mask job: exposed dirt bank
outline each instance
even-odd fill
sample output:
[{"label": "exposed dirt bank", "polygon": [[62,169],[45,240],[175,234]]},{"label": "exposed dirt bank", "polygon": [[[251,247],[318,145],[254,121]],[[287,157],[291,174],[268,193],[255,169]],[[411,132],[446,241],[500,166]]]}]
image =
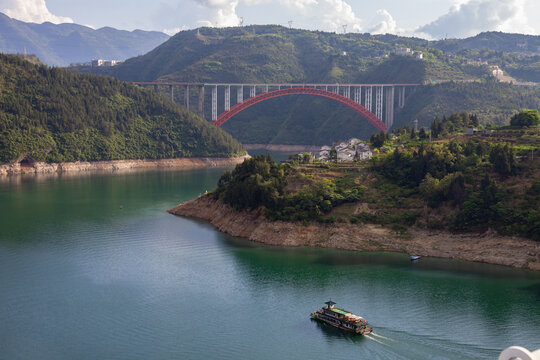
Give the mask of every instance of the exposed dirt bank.
[{"label": "exposed dirt bank", "polygon": [[281,151],[288,152],[286,151],[297,152],[316,152],[320,151],[321,146],[309,145],[288,145],[266,144],[243,144],[246,150],[254,150],[261,149],[271,151]]},{"label": "exposed dirt bank", "polygon": [[361,251],[374,251],[399,252],[426,256],[457,259],[503,265],[540,271],[540,243],[523,238],[502,236],[490,231],[483,234],[453,234],[446,232],[438,232],[416,229],[410,230],[410,237],[404,239],[388,229],[377,225],[368,225],[344,223],[329,224],[311,223],[307,225],[296,223],[278,221],[274,222],[265,219],[261,210],[237,212],[230,207],[206,195],[171,208],[168,212],[175,215],[193,217],[207,220],[219,230],[234,236],[243,237],[253,241],[274,245],[287,246],[309,246]]},{"label": "exposed dirt bank", "polygon": [[134,169],[154,169],[158,168],[181,169],[188,169],[210,167],[227,167],[242,163],[247,156],[224,158],[182,158],[170,159],[148,160],[115,160],[111,161],[79,162],[48,163],[42,162],[26,163],[22,164],[18,162],[11,164],[0,165],[0,175],[38,174],[88,172],[96,171],[100,172],[113,171],[124,171]]}]

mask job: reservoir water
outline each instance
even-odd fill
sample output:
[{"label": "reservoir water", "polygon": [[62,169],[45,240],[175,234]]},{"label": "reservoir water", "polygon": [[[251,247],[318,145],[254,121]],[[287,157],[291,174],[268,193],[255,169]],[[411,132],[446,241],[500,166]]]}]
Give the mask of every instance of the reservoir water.
[{"label": "reservoir water", "polygon": [[[497,266],[427,258],[412,264],[404,254],[365,254],[320,249],[271,247],[253,243],[217,232],[208,223],[169,215],[166,209],[214,188],[222,169],[150,172],[72,177],[7,178],[0,182],[0,359],[376,359],[496,359],[501,350],[510,345],[522,345],[532,350],[540,348],[540,274]],[[365,316],[374,328],[374,334],[365,337],[350,335],[310,320],[309,314],[330,299],[355,313]]]}]

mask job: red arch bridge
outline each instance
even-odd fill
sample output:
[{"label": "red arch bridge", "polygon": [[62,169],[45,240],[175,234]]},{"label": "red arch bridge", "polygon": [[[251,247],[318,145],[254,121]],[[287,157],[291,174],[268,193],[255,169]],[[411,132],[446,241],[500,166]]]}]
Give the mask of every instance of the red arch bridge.
[{"label": "red arch bridge", "polygon": [[[204,118],[205,89],[210,89],[211,97],[211,120],[216,126],[220,126],[241,111],[260,102],[273,98],[289,95],[311,95],[327,98],[340,103],[354,110],[379,130],[385,131],[393,125],[395,108],[402,108],[405,104],[406,94],[421,84],[364,84],[296,83],[292,84],[282,83],[199,83],[177,82],[135,82],[136,85],[153,87],[157,91],[169,91],[172,102],[177,98],[183,99],[183,106],[189,110],[193,96],[198,97],[198,114]],[[235,102],[231,107],[231,88]],[[218,111],[218,102],[221,106]],[[249,96],[245,95],[249,90]],[[175,98],[175,88],[177,92]]]}]

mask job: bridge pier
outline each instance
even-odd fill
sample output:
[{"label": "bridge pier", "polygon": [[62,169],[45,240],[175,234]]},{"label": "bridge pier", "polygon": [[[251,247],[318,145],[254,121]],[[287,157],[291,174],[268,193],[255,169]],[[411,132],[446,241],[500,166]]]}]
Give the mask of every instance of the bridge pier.
[{"label": "bridge pier", "polygon": [[372,111],[372,103],[373,87],[371,86],[367,86],[365,89],[365,108],[370,111]]},{"label": "bridge pier", "polygon": [[251,86],[250,89],[250,97],[255,97],[256,95],[256,86]]},{"label": "bridge pier", "polygon": [[211,96],[212,104],[212,112],[211,117],[212,121],[218,120],[217,119],[217,85],[214,85],[212,88]]},{"label": "bridge pier", "polygon": [[171,102],[174,102],[174,89],[173,85],[170,85],[170,96]]},{"label": "bridge pier", "polygon": [[405,86],[402,86],[398,88],[398,106],[399,108],[403,108],[405,104]]},{"label": "bridge pier", "polygon": [[227,85],[225,88],[225,111],[229,111],[230,109],[230,85]]},{"label": "bridge pier", "polygon": [[199,91],[198,108],[198,115],[204,119],[204,100],[205,90],[204,85],[203,85],[199,87]]},{"label": "bridge pier", "polygon": [[344,87],[344,96],[348,98],[350,98],[351,94],[350,96],[350,90],[351,90],[350,86],[346,86],[348,87]]},{"label": "bridge pier", "polygon": [[361,86],[357,87],[354,87],[353,96],[354,94],[354,101],[359,104],[361,104]]},{"label": "bridge pier", "polygon": [[386,112],[384,121],[387,126],[388,130],[393,125],[394,117],[394,104],[395,100],[394,99],[394,86],[391,86],[386,88]]},{"label": "bridge pier", "polygon": [[376,89],[376,98],[375,111],[375,115],[380,119],[382,119],[383,113],[383,86],[377,86]]},{"label": "bridge pier", "polygon": [[243,101],[243,85],[240,85],[237,89],[237,103],[242,103]]}]

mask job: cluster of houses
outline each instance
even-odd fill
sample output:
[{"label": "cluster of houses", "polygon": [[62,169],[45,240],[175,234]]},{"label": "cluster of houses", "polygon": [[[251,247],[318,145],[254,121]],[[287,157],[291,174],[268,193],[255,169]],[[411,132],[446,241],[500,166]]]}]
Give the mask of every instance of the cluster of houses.
[{"label": "cluster of houses", "polygon": [[115,66],[121,63],[121,61],[115,60],[114,60],[95,59],[91,61],[91,66],[94,67],[110,67]]},{"label": "cluster of houses", "polygon": [[402,56],[413,56],[417,59],[419,60],[423,60],[423,53],[419,51],[413,51],[409,48],[402,47],[398,47],[395,51],[394,53],[397,55]]},{"label": "cluster of houses", "polygon": [[[336,158],[338,162],[346,161],[363,160],[371,158],[373,154],[369,146],[358,139],[352,138],[347,141],[337,142],[333,147],[336,152]],[[319,152],[318,158],[321,162],[325,162],[332,161],[332,146],[322,146]]]}]

